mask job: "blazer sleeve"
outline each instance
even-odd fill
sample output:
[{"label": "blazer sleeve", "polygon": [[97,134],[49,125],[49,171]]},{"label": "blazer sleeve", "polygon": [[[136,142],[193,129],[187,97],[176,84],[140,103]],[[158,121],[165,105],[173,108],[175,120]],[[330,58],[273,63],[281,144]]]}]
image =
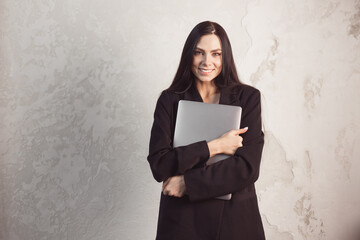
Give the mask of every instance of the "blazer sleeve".
[{"label": "blazer sleeve", "polygon": [[212,198],[239,191],[252,184],[258,179],[260,163],[264,141],[264,135],[262,131],[261,114],[261,109],[260,92],[256,89],[252,88],[253,90],[249,95],[243,108],[241,124],[241,128],[248,126],[249,130],[243,135],[243,146],[237,149],[234,155],[224,160],[211,165],[205,166],[201,168],[191,169],[185,172],[184,176],[187,194],[189,197],[190,201],[202,200]]},{"label": "blazer sleeve", "polygon": [[209,150],[206,140],[197,142],[184,146],[173,148],[173,127],[171,114],[173,110],[174,105],[171,100],[168,92],[165,89],[161,94],[157,102],[154,114],[154,119],[151,132],[149,147],[149,154],[147,158],[154,178],[159,182],[163,181],[172,176],[184,174],[186,170],[188,170],[199,164],[204,165],[209,158]]}]

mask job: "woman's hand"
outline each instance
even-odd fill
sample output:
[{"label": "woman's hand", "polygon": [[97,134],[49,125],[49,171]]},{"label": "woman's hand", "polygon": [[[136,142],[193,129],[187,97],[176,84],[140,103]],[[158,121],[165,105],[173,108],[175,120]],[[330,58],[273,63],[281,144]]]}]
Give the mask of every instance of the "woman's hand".
[{"label": "woman's hand", "polygon": [[186,191],[186,188],[183,174],[178,176],[174,176],[169,178],[164,182],[163,183],[163,194],[166,195],[177,197],[183,197]]},{"label": "woman's hand", "polygon": [[208,145],[210,153],[210,157],[212,157],[215,155],[222,153],[230,155],[234,155],[234,154],[239,147],[242,147],[243,138],[238,135],[244,133],[249,129],[246,127],[242,129],[231,130],[228,132],[224,134],[219,138],[208,142]]}]

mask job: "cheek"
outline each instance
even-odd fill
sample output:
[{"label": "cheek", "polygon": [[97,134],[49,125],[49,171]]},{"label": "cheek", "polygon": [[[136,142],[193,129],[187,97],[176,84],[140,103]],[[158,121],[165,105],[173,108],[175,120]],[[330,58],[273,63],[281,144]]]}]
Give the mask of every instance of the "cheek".
[{"label": "cheek", "polygon": [[222,68],[222,59],[219,59],[216,64],[219,70],[223,69]]},{"label": "cheek", "polygon": [[197,72],[198,66],[194,60],[191,68],[192,71],[196,76]]},{"label": "cheek", "polygon": [[201,61],[201,58],[197,57],[194,57],[193,60],[193,66],[195,66],[195,67],[199,65]]}]

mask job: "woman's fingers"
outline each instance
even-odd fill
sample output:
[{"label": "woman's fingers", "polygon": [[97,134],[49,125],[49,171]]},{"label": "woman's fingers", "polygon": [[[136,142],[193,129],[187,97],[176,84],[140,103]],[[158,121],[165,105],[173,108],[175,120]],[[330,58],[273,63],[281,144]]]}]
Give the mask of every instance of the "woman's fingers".
[{"label": "woman's fingers", "polygon": [[248,127],[246,127],[244,128],[235,130],[235,135],[237,135],[245,133],[248,129]]},{"label": "woman's fingers", "polygon": [[168,178],[164,183],[163,181],[163,186],[162,190],[164,195],[170,195],[170,190],[171,190],[168,185],[169,185],[169,182],[171,178]]},{"label": "woman's fingers", "polygon": [[233,155],[236,151],[238,148],[243,146],[242,141],[243,143],[243,138],[239,135],[248,131],[248,127],[244,127],[246,128],[231,130],[227,132],[221,137],[219,143],[220,141],[219,147],[220,145],[221,152],[229,155]]},{"label": "woman's fingers", "polygon": [[163,182],[163,188],[162,186],[163,190],[163,194],[166,195],[170,195],[171,187],[169,184],[171,180],[173,177],[168,178],[166,181]]},{"label": "woman's fingers", "polygon": [[163,181],[162,189],[164,190],[165,188],[168,184],[171,178],[172,177],[169,178],[165,181]]},{"label": "woman's fingers", "polygon": [[178,197],[182,197],[184,194],[186,190],[186,187],[183,179],[183,175],[179,175],[181,176],[177,176],[171,177],[168,179],[163,183],[163,194],[166,195]]}]

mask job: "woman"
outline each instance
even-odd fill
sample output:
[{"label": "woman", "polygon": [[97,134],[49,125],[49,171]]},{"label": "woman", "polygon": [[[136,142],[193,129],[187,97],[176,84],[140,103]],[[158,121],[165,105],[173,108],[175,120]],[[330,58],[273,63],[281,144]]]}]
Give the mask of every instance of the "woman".
[{"label": "woman", "polygon": [[[157,102],[151,134],[148,159],[154,178],[159,182],[163,182],[163,190],[161,194],[157,233],[157,240],[205,240],[220,239],[229,240],[236,239],[255,240],[265,239],[261,218],[259,213],[254,184],[258,177],[261,157],[264,140],[261,124],[260,92],[256,89],[241,83],[238,78],[232,54],[231,46],[226,33],[222,27],[214,22],[207,21],[198,24],[191,32],[185,43],[177,73],[170,87],[162,92]],[[233,105],[242,106],[241,128],[224,133],[220,138],[207,142],[201,141],[185,146],[173,148],[172,144],[178,103],[181,99],[208,103]],[[208,166],[206,162],[208,158],[221,153],[230,155],[227,159]],[[232,192],[232,198],[228,201],[215,198]]]}]

